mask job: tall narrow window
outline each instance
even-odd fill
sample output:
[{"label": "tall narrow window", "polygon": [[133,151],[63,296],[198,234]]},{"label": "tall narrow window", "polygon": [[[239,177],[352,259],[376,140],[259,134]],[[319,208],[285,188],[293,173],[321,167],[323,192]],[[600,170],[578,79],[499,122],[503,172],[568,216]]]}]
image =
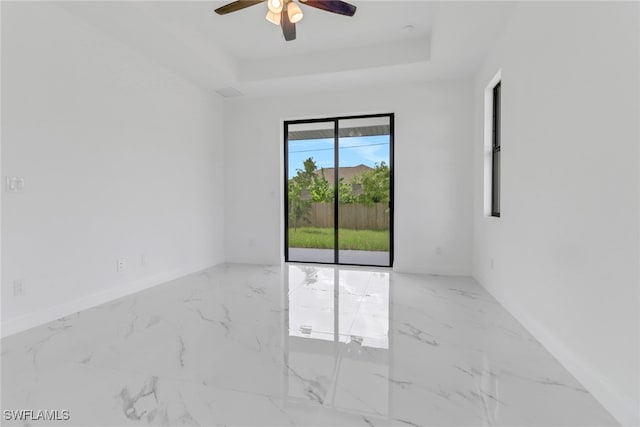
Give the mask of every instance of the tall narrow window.
[{"label": "tall narrow window", "polygon": [[493,87],[492,106],[493,115],[492,122],[492,168],[491,191],[491,216],[500,217],[500,208],[501,154],[501,83],[500,81]]}]

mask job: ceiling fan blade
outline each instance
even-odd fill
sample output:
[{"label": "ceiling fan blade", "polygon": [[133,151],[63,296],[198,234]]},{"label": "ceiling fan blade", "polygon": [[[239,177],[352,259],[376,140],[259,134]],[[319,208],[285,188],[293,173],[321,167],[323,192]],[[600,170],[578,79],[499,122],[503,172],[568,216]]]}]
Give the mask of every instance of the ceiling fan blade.
[{"label": "ceiling fan blade", "polygon": [[296,28],[295,23],[292,23],[289,18],[287,11],[286,13],[286,8],[283,8],[281,15],[281,25],[284,37],[286,41],[291,41],[296,39]]},{"label": "ceiling fan blade", "polygon": [[301,0],[302,4],[306,5],[330,12],[347,16],[352,16],[355,14],[357,7],[351,4],[338,0]]},{"label": "ceiling fan blade", "polygon": [[220,15],[223,15],[234,12],[266,1],[267,0],[238,0],[233,2],[216,9],[215,12]]}]

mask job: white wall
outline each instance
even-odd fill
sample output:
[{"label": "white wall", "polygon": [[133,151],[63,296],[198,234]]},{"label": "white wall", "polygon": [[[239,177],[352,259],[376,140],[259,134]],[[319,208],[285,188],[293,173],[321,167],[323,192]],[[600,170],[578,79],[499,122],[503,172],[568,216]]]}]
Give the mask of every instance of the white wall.
[{"label": "white wall", "polygon": [[[592,2],[542,3],[521,3],[503,37],[478,73],[475,88],[476,98],[474,240],[474,276],[526,326],[623,424],[638,425],[639,399],[639,273],[638,170],[640,74],[639,61],[638,3]],[[503,131],[502,136],[502,218],[496,219],[483,217],[483,91],[498,69],[502,70]]]},{"label": "white wall", "polygon": [[[2,329],[3,335],[223,261],[223,187],[221,102],[74,17],[55,4],[46,2],[2,3],[2,176],[21,176],[27,181],[24,194],[2,194]],[[25,280],[26,296],[13,297],[13,280]],[[128,271],[116,273],[117,258],[128,259]],[[140,266],[142,253],[147,261]]]},{"label": "white wall", "polygon": [[[283,179],[283,120],[374,113],[395,113],[395,268],[399,271],[451,274],[469,274],[471,267],[471,238],[472,174],[471,149],[473,110],[472,86],[469,81],[454,80],[437,83],[296,96],[230,100],[225,103],[225,200],[226,260],[232,262],[261,263],[279,263],[282,257]],[[441,253],[435,251],[439,245]]]}]

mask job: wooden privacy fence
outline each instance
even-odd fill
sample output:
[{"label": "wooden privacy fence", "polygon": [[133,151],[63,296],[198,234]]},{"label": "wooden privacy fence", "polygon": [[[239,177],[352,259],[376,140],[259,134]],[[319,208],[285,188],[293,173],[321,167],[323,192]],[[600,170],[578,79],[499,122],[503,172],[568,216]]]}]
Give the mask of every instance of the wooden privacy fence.
[{"label": "wooden privacy fence", "polygon": [[[353,204],[343,204],[339,205],[339,227],[347,229],[378,230],[388,230],[390,216],[387,204],[378,203],[373,205]],[[312,203],[311,213],[309,217],[310,223],[304,225],[312,227],[334,228],[334,205],[331,203]]]}]

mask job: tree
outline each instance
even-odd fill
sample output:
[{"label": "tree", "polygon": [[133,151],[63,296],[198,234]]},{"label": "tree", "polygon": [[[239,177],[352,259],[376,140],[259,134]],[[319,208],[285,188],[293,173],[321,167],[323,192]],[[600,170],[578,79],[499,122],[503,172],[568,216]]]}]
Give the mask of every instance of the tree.
[{"label": "tree", "polygon": [[344,182],[344,178],[340,176],[339,181],[338,189],[339,197],[339,203],[344,204],[349,204],[354,203],[358,200],[352,193],[352,185]]},{"label": "tree", "polygon": [[321,176],[318,176],[316,163],[311,156],[303,162],[304,169],[297,169],[295,176],[289,180],[288,187],[288,196],[289,204],[288,209],[289,221],[296,229],[301,222],[310,223],[310,218],[311,206],[313,202],[324,202],[332,199],[333,195],[333,191],[325,177],[323,171]]},{"label": "tree", "polygon": [[317,203],[320,202],[329,203],[333,202],[334,196],[334,192],[333,188],[329,183],[325,177],[324,169],[320,169],[320,175],[319,177],[316,171],[314,178],[313,177],[310,192],[312,201]]},{"label": "tree", "polygon": [[311,204],[310,200],[304,200],[302,194],[304,189],[300,183],[300,182],[293,178],[289,180],[288,191],[288,210],[289,224],[292,224],[297,231],[298,226],[301,221],[308,223],[310,222],[309,216],[311,208]]},{"label": "tree", "polygon": [[389,203],[390,199],[390,169],[383,160],[380,164],[376,163],[374,169],[366,171],[359,176],[354,181],[362,186],[362,194],[356,197],[358,202],[368,205],[375,203]]}]

